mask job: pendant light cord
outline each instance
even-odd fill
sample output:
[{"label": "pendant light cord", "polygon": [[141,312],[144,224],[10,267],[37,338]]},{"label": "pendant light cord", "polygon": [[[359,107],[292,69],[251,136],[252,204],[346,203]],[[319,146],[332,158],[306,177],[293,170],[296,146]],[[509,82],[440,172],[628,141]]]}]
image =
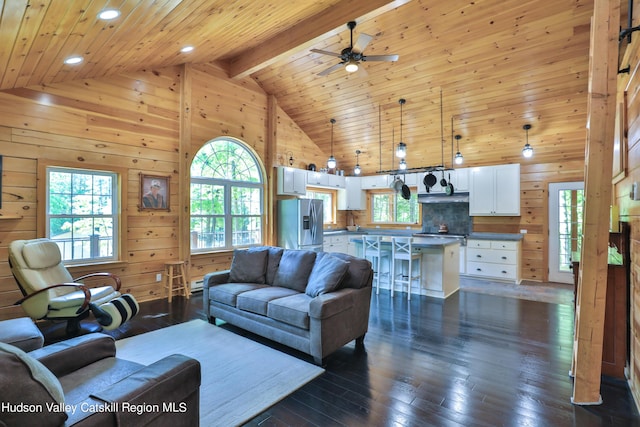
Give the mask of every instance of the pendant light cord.
[{"label": "pendant light cord", "polygon": [[443,125],[443,107],[442,94],[442,90],[440,90],[440,108],[441,128],[441,148],[442,166],[444,169],[444,138],[443,134],[444,130]]}]

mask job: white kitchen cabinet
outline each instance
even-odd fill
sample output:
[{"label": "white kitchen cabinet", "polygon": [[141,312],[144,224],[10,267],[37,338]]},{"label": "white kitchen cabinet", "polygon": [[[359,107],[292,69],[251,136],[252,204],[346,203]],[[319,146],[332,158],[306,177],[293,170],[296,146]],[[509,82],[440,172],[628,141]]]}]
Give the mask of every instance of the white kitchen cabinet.
[{"label": "white kitchen cabinet", "polygon": [[469,168],[461,168],[456,170],[452,171],[451,178],[452,183],[456,192],[459,191],[464,192],[469,191]]},{"label": "white kitchen cabinet", "polygon": [[347,237],[347,253],[352,256],[363,257],[362,248],[362,244],[357,243],[352,240],[355,239],[361,239],[363,235],[359,234],[348,234]]},{"label": "white kitchen cabinet", "polygon": [[328,174],[328,185],[330,188],[341,189],[345,188],[345,177],[341,175]]},{"label": "white kitchen cabinet", "polygon": [[470,174],[470,197],[469,212],[471,216],[520,216],[520,164],[503,165],[472,168]]},{"label": "white kitchen cabinet", "polygon": [[314,186],[318,186],[325,187],[329,185],[329,176],[327,173],[315,171],[307,171],[307,185]]},{"label": "white kitchen cabinet", "polygon": [[277,168],[277,195],[306,195],[306,181],[307,175],[305,170],[281,166]]},{"label": "white kitchen cabinet", "polygon": [[466,274],[466,246],[460,246],[459,252],[460,254],[460,261],[459,266],[460,270],[460,274]]},{"label": "white kitchen cabinet", "polygon": [[466,275],[473,276],[500,279],[520,283],[521,279],[520,266],[520,257],[521,243],[516,241],[476,240],[470,238],[467,242],[466,265]]},{"label": "white kitchen cabinet", "polygon": [[388,175],[374,175],[372,176],[364,176],[360,178],[361,182],[361,187],[363,190],[370,189],[383,189],[388,188],[391,182],[390,178],[394,179]]},{"label": "white kitchen cabinet", "polygon": [[331,252],[344,253],[348,253],[348,235],[335,235],[331,236],[323,236],[323,251],[331,253]]},{"label": "white kitchen cabinet", "polygon": [[338,191],[337,208],[339,210],[366,210],[366,194],[361,188],[361,178],[357,177],[345,177],[345,188]]}]

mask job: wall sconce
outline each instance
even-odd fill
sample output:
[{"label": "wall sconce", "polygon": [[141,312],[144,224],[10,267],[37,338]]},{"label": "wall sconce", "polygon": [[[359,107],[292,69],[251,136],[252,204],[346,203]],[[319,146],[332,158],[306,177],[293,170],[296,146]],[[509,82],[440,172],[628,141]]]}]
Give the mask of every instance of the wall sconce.
[{"label": "wall sconce", "polygon": [[330,169],[335,169],[337,165],[337,162],[333,154],[333,128],[336,121],[336,120],[332,118],[330,119],[331,127],[331,154],[327,162],[327,167]]},{"label": "wall sconce", "polygon": [[361,171],[361,168],[359,164],[359,154],[361,154],[361,150],[357,150],[355,151],[356,155],[356,164],[354,168],[354,175],[360,175]]},{"label": "wall sconce", "polygon": [[461,135],[455,135],[455,137],[457,144],[457,152],[456,152],[454,160],[455,164],[459,165],[463,163],[463,157],[460,151],[459,146],[459,140],[462,138]]},{"label": "wall sconce", "polygon": [[522,153],[525,158],[529,158],[532,157],[533,153],[533,149],[529,143],[528,142],[528,134],[529,128],[530,130],[532,126],[530,124],[526,124],[522,127],[525,131],[526,135],[526,142],[524,147],[522,151]]},{"label": "wall sconce", "polygon": [[288,153],[287,151],[288,158],[288,162],[289,166],[292,166],[294,162],[293,153],[294,152],[290,151]]}]

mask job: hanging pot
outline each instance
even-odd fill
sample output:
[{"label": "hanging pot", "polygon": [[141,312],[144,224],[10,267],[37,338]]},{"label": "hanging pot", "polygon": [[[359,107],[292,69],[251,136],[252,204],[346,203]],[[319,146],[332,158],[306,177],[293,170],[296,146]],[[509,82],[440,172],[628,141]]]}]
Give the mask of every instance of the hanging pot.
[{"label": "hanging pot", "polygon": [[404,185],[405,185],[401,178],[398,177],[397,176],[392,184],[392,188],[396,193],[401,192]]},{"label": "hanging pot", "polygon": [[450,180],[450,173],[449,175],[449,181],[446,187],[445,188],[445,193],[450,196],[454,194],[454,187]]},{"label": "hanging pot", "polygon": [[434,186],[436,184],[437,180],[437,178],[432,174],[434,173],[430,172],[423,177],[423,182],[425,186],[425,187],[429,188]]},{"label": "hanging pot", "polygon": [[405,184],[403,184],[402,187],[402,197],[406,200],[410,200],[411,195],[410,188]]},{"label": "hanging pot", "polygon": [[448,183],[445,177],[444,171],[442,171],[442,180],[441,178],[440,183],[441,187],[446,187]]}]

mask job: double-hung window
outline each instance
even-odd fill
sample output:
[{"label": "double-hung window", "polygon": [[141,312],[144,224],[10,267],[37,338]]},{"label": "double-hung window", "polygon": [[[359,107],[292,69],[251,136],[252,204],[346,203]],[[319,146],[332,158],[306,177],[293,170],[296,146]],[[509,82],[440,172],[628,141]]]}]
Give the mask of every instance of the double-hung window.
[{"label": "double-hung window", "polygon": [[420,216],[419,206],[416,193],[412,192],[410,200],[405,200],[400,193],[389,191],[383,192],[371,192],[371,219],[373,223],[411,224],[416,224],[420,222],[419,214]]},{"label": "double-hung window", "polygon": [[229,138],[217,138],[207,143],[196,153],[191,166],[191,218],[190,222],[191,240],[191,248],[193,252],[200,252],[263,244],[263,175],[256,156],[242,142]]},{"label": "double-hung window", "polygon": [[84,263],[88,261],[114,261],[118,259],[118,210],[118,176],[116,172],[60,167],[46,167],[47,180],[46,197],[46,236],[56,242],[60,248],[63,261],[70,263]]}]

